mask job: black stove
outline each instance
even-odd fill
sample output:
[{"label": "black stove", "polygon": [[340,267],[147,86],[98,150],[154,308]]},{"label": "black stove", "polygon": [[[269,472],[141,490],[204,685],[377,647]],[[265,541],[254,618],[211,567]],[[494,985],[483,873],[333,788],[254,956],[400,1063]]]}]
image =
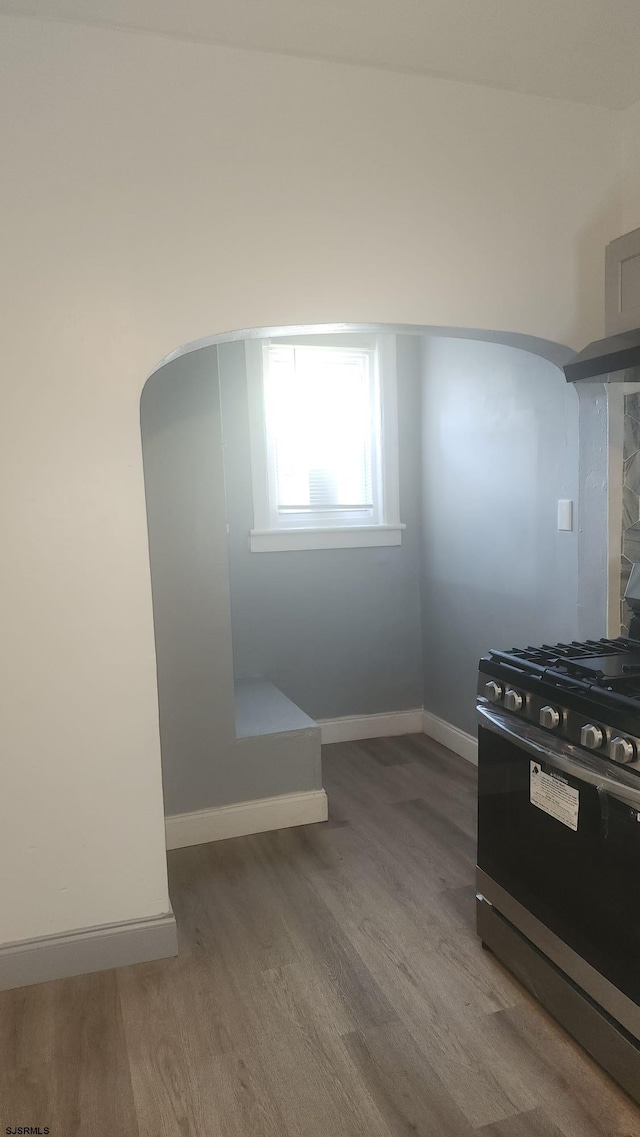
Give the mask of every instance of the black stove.
[{"label": "black stove", "polygon": [[591,640],[489,652],[480,662],[478,689],[478,818],[477,929],[483,942],[619,1082],[640,1104],[640,696],[640,562],[637,566],[636,638]]},{"label": "black stove", "polygon": [[609,761],[626,765],[640,775],[640,640],[617,638],[519,648],[503,651],[492,650],[480,663],[478,690],[479,700],[500,705],[507,711],[591,752],[596,751]]}]

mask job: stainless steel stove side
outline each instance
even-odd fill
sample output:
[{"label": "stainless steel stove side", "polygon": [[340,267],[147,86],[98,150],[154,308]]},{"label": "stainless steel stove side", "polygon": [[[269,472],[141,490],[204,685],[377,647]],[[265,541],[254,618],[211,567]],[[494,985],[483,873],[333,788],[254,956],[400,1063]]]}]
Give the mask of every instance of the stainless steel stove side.
[{"label": "stainless steel stove side", "polygon": [[481,940],[533,995],[536,999],[628,1093],[640,1105],[640,1046],[535,946],[494,908],[482,895],[477,899],[477,929]]},{"label": "stainless steel stove side", "polygon": [[630,999],[558,937],[482,870],[478,867],[476,878],[478,894],[504,917],[549,959],[634,1037],[640,1047],[640,1007]]}]

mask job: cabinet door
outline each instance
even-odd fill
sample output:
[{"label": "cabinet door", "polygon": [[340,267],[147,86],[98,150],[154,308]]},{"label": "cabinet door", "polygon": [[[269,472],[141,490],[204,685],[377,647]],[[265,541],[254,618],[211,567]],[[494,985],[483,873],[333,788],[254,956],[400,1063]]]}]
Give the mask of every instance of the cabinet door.
[{"label": "cabinet door", "polygon": [[616,239],[607,246],[605,266],[605,334],[609,336],[640,327],[640,228]]}]

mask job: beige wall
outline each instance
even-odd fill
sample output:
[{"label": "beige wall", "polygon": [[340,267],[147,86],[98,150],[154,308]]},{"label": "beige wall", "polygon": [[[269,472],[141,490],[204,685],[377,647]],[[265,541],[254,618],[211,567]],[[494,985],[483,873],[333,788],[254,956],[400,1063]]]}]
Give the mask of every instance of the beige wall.
[{"label": "beige wall", "polygon": [[0,38],[1,214],[6,230],[1,260],[3,337],[0,496],[3,548],[0,746],[4,778],[0,857],[5,867],[0,905],[0,942],[157,913],[167,909],[154,655],[138,411],[142,383],[161,357],[187,341],[227,328],[297,322],[378,320],[495,328],[536,335],[577,346],[602,332],[604,243],[620,231],[615,112],[422,78],[202,46],[148,36],[4,18]]}]

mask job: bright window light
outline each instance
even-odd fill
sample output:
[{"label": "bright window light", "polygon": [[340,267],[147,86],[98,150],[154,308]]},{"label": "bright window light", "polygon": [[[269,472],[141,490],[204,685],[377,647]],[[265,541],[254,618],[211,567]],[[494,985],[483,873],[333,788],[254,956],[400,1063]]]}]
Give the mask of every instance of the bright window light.
[{"label": "bright window light", "polygon": [[275,464],[276,502],[278,515],[305,514],[361,513],[372,516],[374,511],[373,470],[376,463],[378,413],[372,353],[364,350],[342,350],[338,348],[271,344],[269,352],[269,363],[264,387],[266,429]]},{"label": "bright window light", "polygon": [[296,342],[248,340],[246,346],[255,527],[250,533],[250,549],[259,552],[400,544],[402,525],[399,521],[395,336],[361,336],[357,345]]}]

